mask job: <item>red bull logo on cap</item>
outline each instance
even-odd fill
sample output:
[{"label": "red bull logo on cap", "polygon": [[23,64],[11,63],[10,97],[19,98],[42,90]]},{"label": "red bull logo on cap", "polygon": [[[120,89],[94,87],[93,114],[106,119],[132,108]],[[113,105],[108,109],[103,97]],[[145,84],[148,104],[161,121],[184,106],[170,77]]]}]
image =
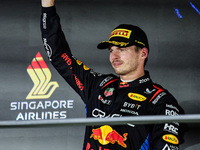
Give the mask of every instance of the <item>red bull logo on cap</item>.
[{"label": "red bull logo on cap", "polygon": [[91,134],[90,138],[94,138],[94,139],[99,141],[100,144],[105,145],[110,144],[108,143],[115,144],[115,142],[116,142],[123,147],[125,148],[128,146],[123,142],[127,140],[127,137],[128,133],[124,133],[122,137],[119,133],[112,129],[113,128],[107,125],[104,125],[99,128],[95,129],[92,130],[93,133]]}]

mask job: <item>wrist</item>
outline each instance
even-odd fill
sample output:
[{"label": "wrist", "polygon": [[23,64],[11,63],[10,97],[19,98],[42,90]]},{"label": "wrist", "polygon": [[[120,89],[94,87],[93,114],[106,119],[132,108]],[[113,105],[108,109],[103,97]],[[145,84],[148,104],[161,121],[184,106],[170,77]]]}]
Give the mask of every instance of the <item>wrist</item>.
[{"label": "wrist", "polygon": [[42,0],[42,7],[51,7],[55,5],[54,0]]}]

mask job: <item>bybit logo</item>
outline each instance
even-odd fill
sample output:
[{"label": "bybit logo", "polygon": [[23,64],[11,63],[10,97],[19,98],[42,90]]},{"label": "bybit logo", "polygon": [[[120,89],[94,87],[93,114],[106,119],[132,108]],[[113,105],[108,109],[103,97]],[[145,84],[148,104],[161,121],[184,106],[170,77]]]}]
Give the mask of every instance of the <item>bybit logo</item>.
[{"label": "bybit logo", "polygon": [[51,79],[51,73],[44,60],[40,53],[41,52],[38,52],[35,58],[32,60],[31,65],[28,66],[27,71],[34,84],[34,85],[29,94],[27,95],[26,99],[46,99],[50,97],[53,93],[57,87],[59,87],[58,83],[54,81],[50,81]]}]

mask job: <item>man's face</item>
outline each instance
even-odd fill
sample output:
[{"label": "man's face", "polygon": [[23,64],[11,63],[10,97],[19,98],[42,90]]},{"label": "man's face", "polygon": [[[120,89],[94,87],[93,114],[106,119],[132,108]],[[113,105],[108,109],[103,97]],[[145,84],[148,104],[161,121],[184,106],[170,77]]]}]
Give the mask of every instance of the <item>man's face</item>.
[{"label": "man's face", "polygon": [[120,48],[115,46],[111,46],[109,49],[110,54],[110,58],[109,58],[112,65],[112,66],[117,74],[121,76],[125,76],[134,74],[138,69],[140,62],[139,58],[140,54],[140,52],[136,51],[137,47],[136,46],[132,46],[124,48]]}]

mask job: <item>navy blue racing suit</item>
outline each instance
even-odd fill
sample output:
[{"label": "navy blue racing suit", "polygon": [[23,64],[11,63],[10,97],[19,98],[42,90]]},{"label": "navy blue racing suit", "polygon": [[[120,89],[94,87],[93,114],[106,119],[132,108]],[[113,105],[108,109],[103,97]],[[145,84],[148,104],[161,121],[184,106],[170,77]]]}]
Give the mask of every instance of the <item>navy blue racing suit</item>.
[{"label": "navy blue racing suit", "polygon": [[[59,73],[66,81],[80,96],[86,106],[86,117],[105,118],[119,117],[128,116],[157,115],[166,115],[173,116],[181,114],[182,110],[173,96],[165,89],[159,85],[152,82],[148,71],[145,71],[145,75],[131,82],[122,82],[119,77],[113,74],[102,74],[95,72],[73,56],[60,25],[60,19],[56,12],[55,6],[47,8],[42,8],[41,25],[41,29],[44,46],[50,61]],[[85,150],[163,150],[178,150],[181,139],[181,134],[180,125],[177,121],[172,123],[149,125],[136,125],[129,123],[122,125],[114,125],[104,124],[100,126],[86,126],[84,143],[83,148]]]}]

